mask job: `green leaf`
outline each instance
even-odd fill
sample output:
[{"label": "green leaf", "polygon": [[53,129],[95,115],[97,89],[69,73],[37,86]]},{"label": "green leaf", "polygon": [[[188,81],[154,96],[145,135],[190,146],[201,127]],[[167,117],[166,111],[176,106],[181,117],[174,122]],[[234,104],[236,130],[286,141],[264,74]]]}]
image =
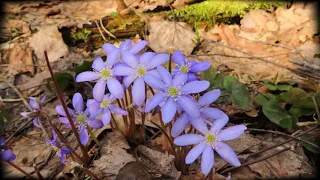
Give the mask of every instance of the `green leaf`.
[{"label": "green leaf", "polygon": [[315,113],[315,110],[313,109],[303,108],[295,107],[291,107],[289,111],[289,113],[293,116],[298,117],[298,118],[302,116],[310,116]]},{"label": "green leaf", "polygon": [[218,88],[220,89],[224,88],[223,81],[224,83],[224,75],[219,73],[220,74],[217,74],[213,80],[209,81],[211,85],[211,88],[216,89],[214,88]]},{"label": "green leaf", "polygon": [[7,120],[7,122],[10,122],[11,121],[13,117],[11,113],[9,111],[5,110],[1,110],[0,113],[0,133],[2,134],[4,131],[5,124],[5,120]]},{"label": "green leaf", "polygon": [[265,83],[264,86],[266,88],[272,91],[278,90],[277,89],[277,87],[276,86],[271,84]]},{"label": "green leaf", "polygon": [[[60,72],[62,73],[55,73],[54,75],[56,79],[58,86],[61,91],[63,91],[70,87],[71,89],[73,82],[74,84],[74,79],[73,75],[69,74],[71,73],[64,72]],[[47,82],[48,80],[47,87],[50,91],[54,91],[54,89],[51,84],[52,80],[53,79],[49,78],[48,77]]]},{"label": "green leaf", "polygon": [[210,66],[209,68],[201,73],[200,74],[201,79],[209,81],[213,81],[211,80],[215,79],[216,75],[217,75],[217,71],[214,67]]},{"label": "green leaf", "polygon": [[246,86],[242,84],[239,82],[235,82],[232,86],[231,91],[232,89],[231,96],[233,101],[236,106],[243,110],[245,110],[249,107],[250,101],[250,94]]},{"label": "green leaf", "polygon": [[117,12],[112,12],[111,15],[111,17],[115,17],[118,16],[119,13]]},{"label": "green leaf", "polygon": [[273,85],[266,82],[264,83],[264,87],[272,91],[280,90],[281,91],[288,91],[293,87],[290,85]]},{"label": "green leaf", "polygon": [[268,119],[274,123],[279,125],[284,128],[292,128],[295,126],[297,119],[297,118],[292,116],[286,111],[277,104],[276,101],[272,100],[262,106],[262,110],[264,114]]},{"label": "green leaf", "polygon": [[[308,141],[318,146],[319,148],[320,146],[320,140],[318,139],[314,139],[314,137],[310,134],[304,134],[306,135],[302,135],[300,138],[304,140]],[[309,144],[305,143],[302,145],[308,150],[311,152],[315,153],[316,154],[320,154],[320,150],[313,146]]]},{"label": "green leaf", "polygon": [[268,100],[264,95],[260,94],[256,96],[254,100],[254,102],[262,106],[266,104],[267,102],[268,104]]},{"label": "green leaf", "polygon": [[92,71],[92,66],[91,68],[93,61],[85,61],[80,65],[78,65],[75,69],[76,75],[77,75],[82,72],[87,71]]},{"label": "green leaf", "polygon": [[315,107],[311,97],[313,95],[310,93],[308,93],[303,90],[299,88],[293,88],[288,91],[289,92],[284,92],[279,94],[279,100],[285,102],[289,104],[291,104],[295,107],[306,108],[311,109],[315,109]]},{"label": "green leaf", "polygon": [[239,83],[237,79],[235,77],[231,76],[225,76],[223,81],[223,85],[226,90],[231,93],[232,92],[232,88],[235,82]]}]

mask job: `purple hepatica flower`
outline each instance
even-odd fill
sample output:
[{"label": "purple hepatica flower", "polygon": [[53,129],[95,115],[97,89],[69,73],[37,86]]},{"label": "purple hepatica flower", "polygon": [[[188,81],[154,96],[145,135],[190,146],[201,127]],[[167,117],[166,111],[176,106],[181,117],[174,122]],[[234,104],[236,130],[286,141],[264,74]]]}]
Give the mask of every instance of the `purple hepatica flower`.
[{"label": "purple hepatica flower", "polygon": [[139,59],[139,62],[138,60],[134,55],[134,54],[128,51],[124,51],[122,56],[123,60],[127,65],[123,64],[120,64],[116,66],[113,70],[114,75],[119,76],[126,76],[123,81],[124,83],[125,88],[127,88],[134,80],[134,83],[132,89],[132,95],[134,103],[139,106],[143,104],[145,100],[145,83],[144,77],[148,74],[154,74],[153,69],[158,66],[168,61],[169,59],[169,55],[167,54],[156,54],[151,52],[147,52],[141,55]]},{"label": "purple hepatica flower", "polygon": [[[99,129],[103,127],[103,123],[99,120],[95,119],[94,115],[90,115],[89,111],[87,108],[84,112],[84,104],[82,95],[80,93],[76,93],[73,97],[72,102],[75,111],[69,108],[68,109],[69,112],[75,122],[76,127],[79,129],[79,134],[81,142],[84,145],[88,143],[89,137],[87,129],[87,125],[93,128],[94,129]],[[59,120],[66,125],[67,128],[70,128],[71,126],[68,119],[66,114],[62,106],[60,106],[62,105],[56,106],[56,112],[63,117],[59,117]]]},{"label": "purple hepatica flower", "polygon": [[210,63],[208,62],[204,62],[196,63],[196,62],[192,60],[186,61],[185,57],[184,56],[181,52],[181,51],[176,50],[172,56],[172,58],[177,65],[176,66],[173,70],[173,74],[180,74],[178,73],[186,74],[188,77],[188,82],[198,80],[200,79],[193,73],[201,72],[206,70],[210,67]]},{"label": "purple hepatica flower", "polygon": [[147,74],[144,78],[145,82],[150,86],[155,89],[159,91],[155,94],[147,105],[145,111],[149,112],[158,105],[164,101],[166,101],[164,106],[162,108],[162,120],[166,123],[170,122],[176,114],[177,108],[177,102],[185,112],[192,118],[200,118],[200,112],[197,104],[189,94],[202,92],[208,88],[210,83],[207,81],[196,81],[190,82],[185,84],[187,79],[185,75],[181,74],[176,75],[173,79],[170,73],[162,66],[158,66],[157,69],[159,75],[161,79],[155,76]]},{"label": "purple hepatica flower", "polygon": [[0,157],[2,161],[4,161],[8,162],[13,161],[16,157],[16,156],[12,151],[7,149],[5,140],[0,136]]},{"label": "purple hepatica flower", "polygon": [[97,116],[101,113],[102,113],[102,121],[104,125],[108,125],[110,123],[111,119],[111,111],[117,114],[126,115],[128,115],[128,112],[112,104],[113,102],[116,98],[111,95],[110,93],[109,93],[105,95],[103,101],[99,102],[93,99],[88,100],[87,102],[87,106],[90,114],[91,114],[96,117]]},{"label": "purple hepatica flower", "polygon": [[[215,120],[221,120],[225,122],[228,122],[229,118],[224,112],[216,108],[209,107],[210,103],[211,104],[216,100],[217,100],[221,93],[220,89],[215,89],[205,93],[198,101],[198,106],[200,110],[200,118],[196,119],[191,122],[203,121],[207,122],[211,125],[211,122],[207,120],[209,118]],[[174,124],[171,130],[171,133],[173,137],[177,137],[178,136],[183,132],[191,118],[185,113],[183,113],[177,120]]]},{"label": "purple hepatica flower", "polygon": [[62,148],[60,143],[58,143],[57,135],[56,134],[54,130],[52,130],[52,134],[53,138],[52,140],[48,138],[46,138],[46,141],[53,147],[56,152],[57,150],[58,156],[59,157],[61,162],[63,163],[67,162],[66,161],[64,157],[64,155],[67,155],[71,153],[72,151],[73,150],[69,149]]},{"label": "purple hepatica flower", "polygon": [[46,96],[43,96],[40,101],[40,103],[38,99],[33,97],[29,97],[29,104],[33,110],[34,111],[28,112],[22,112],[19,114],[28,119],[30,119],[34,118],[33,121],[34,126],[39,127],[41,127],[39,123],[38,122],[39,118],[37,117],[41,111],[42,109],[41,104],[43,104],[45,100]]},{"label": "purple hepatica flower", "polygon": [[76,78],[76,82],[93,81],[97,80],[97,82],[94,87],[93,90],[93,97],[98,101],[102,101],[104,96],[106,86],[106,84],[111,94],[117,98],[122,98],[124,95],[124,91],[122,86],[120,82],[114,76],[113,71],[113,67],[117,60],[117,58],[119,50],[116,49],[110,53],[109,53],[107,57],[107,61],[105,63],[100,57],[94,60],[92,67],[94,71],[86,71],[79,74],[78,74]]},{"label": "purple hepatica flower", "polygon": [[128,51],[134,54],[136,54],[140,51],[146,46],[147,43],[148,42],[143,40],[138,42],[133,45],[131,40],[127,40],[121,43],[119,48],[118,48],[113,45],[109,43],[104,44],[102,47],[108,54],[114,52],[112,51],[117,51],[117,62],[123,63],[123,58],[122,60],[123,53],[124,51]]},{"label": "purple hepatica flower", "polygon": [[226,124],[228,122],[220,119],[213,122],[209,131],[204,121],[197,121],[194,127],[203,135],[193,134],[185,134],[178,137],[174,140],[174,144],[181,146],[186,146],[191,145],[198,144],[190,150],[185,159],[186,164],[190,164],[193,162],[202,154],[201,169],[206,176],[210,171],[214,165],[214,150],[225,160],[234,166],[241,166],[240,162],[236,154],[229,145],[223,142],[224,141],[232,140],[238,138],[242,134],[243,134],[247,127],[243,125],[238,125],[226,128],[227,129],[221,130]]}]

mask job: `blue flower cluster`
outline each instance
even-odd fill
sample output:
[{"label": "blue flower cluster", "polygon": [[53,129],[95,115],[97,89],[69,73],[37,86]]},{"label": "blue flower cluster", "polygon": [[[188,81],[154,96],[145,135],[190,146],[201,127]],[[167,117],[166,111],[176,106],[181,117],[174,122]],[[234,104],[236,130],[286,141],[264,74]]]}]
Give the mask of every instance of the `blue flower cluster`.
[{"label": "blue flower cluster", "polygon": [[[171,74],[163,65],[169,61],[171,55],[162,53],[158,54],[151,52],[140,52],[146,45],[147,41],[141,41],[134,44],[128,39],[120,44],[119,48],[107,43],[103,45],[103,49],[107,52],[107,57],[105,62],[101,57],[95,59],[92,65],[92,71],[86,71],[77,75],[76,82],[83,82],[87,81],[96,82],[93,89],[93,99],[88,100],[85,109],[83,99],[81,94],[77,93],[73,96],[72,103],[74,110],[69,108],[68,110],[75,124],[79,131],[80,139],[82,144],[87,144],[89,139],[88,128],[98,129],[110,123],[111,119],[111,113],[123,115],[128,115],[127,111],[113,104],[114,100],[123,98],[126,90],[131,90],[133,105],[143,112],[150,112],[154,109],[160,107],[162,114],[162,121],[169,124],[175,117],[179,117],[173,123],[171,134],[175,138],[174,143],[179,146],[196,145],[187,155],[185,160],[187,164],[194,162],[202,153],[201,168],[203,173],[207,175],[214,165],[214,151],[216,151],[221,157],[234,166],[239,166],[240,162],[235,152],[224,141],[231,140],[239,137],[246,129],[245,125],[240,125],[222,129],[227,124],[229,120],[228,116],[220,110],[209,106],[220,96],[220,90],[217,89],[208,91],[201,96],[200,95],[209,88],[210,82],[201,79],[195,74],[207,70],[210,66],[210,62],[196,62],[192,60],[187,60],[180,51],[175,51],[171,58],[176,63]],[[70,129],[69,121],[62,106],[57,106],[55,111],[62,116],[58,119]],[[181,135],[188,126],[189,122],[200,134],[185,134]],[[146,101],[146,87],[148,86],[157,91],[150,100]],[[55,147],[55,135],[53,135],[54,140],[46,140]],[[71,152],[63,150],[59,157]],[[102,121],[96,118],[101,114]]]}]

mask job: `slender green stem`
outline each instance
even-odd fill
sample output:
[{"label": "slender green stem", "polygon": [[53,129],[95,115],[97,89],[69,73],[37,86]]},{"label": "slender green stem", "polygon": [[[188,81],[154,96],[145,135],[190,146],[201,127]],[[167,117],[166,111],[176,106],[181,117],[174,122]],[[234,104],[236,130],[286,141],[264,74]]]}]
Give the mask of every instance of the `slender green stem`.
[{"label": "slender green stem", "polygon": [[92,128],[86,127],[90,136],[92,140],[94,140],[96,144],[100,147],[101,147],[101,145],[99,141],[94,134],[91,129]]}]

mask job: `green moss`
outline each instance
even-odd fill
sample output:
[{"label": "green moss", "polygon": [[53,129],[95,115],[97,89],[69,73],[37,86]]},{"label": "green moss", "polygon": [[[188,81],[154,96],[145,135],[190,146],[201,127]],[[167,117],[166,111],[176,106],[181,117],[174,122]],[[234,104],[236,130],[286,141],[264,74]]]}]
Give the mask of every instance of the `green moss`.
[{"label": "green moss", "polygon": [[71,34],[71,38],[74,44],[77,41],[81,40],[85,42],[86,43],[89,39],[91,35],[91,31],[90,31],[86,29],[81,29],[83,30],[80,30],[75,33]]},{"label": "green moss", "polygon": [[284,5],[287,1],[267,1],[263,0],[247,1],[241,1],[231,0],[227,1],[215,0],[208,0],[203,2],[190,5],[187,5],[184,7],[173,11],[173,13],[169,14],[169,18],[177,17],[178,21],[185,21],[193,24],[196,22],[205,21],[208,25],[212,27],[216,23],[220,23],[222,22],[227,24],[232,23],[232,17],[238,17],[242,18],[247,11],[255,9],[260,9],[267,10],[273,7],[278,7]]}]

